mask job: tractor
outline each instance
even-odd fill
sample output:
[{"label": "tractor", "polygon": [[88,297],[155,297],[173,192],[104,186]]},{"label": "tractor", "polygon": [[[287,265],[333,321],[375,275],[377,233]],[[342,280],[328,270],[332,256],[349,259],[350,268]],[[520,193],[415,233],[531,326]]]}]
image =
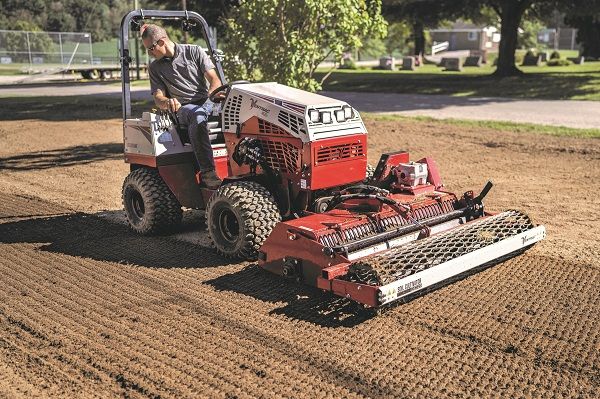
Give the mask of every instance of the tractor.
[{"label": "tractor", "polygon": [[[217,50],[205,19],[196,12],[136,10],[124,16],[121,25],[120,48],[123,108],[124,158],[132,170],[123,183],[122,199],[129,224],[138,234],[153,234],[174,231],[182,221],[183,207],[204,210],[208,232],[218,253],[226,257],[257,261],[260,267],[279,275],[350,299],[367,307],[379,308],[447,283],[521,253],[545,237],[545,226],[536,226],[526,214],[515,210],[492,214],[485,209],[483,200],[493,185],[489,181],[479,193],[471,191],[458,195],[445,189],[435,161],[428,156],[413,160],[407,151],[384,153],[374,169],[367,164],[368,134],[360,114],[345,102],[271,82],[252,83],[245,81],[227,82],[221,63],[223,55]],[[148,18],[180,21],[184,30],[199,28],[207,45],[207,50],[224,85],[212,93],[225,92],[225,98],[215,109],[208,122],[217,175],[224,181],[216,190],[205,188],[184,126],[180,126],[175,115],[165,111],[148,111],[137,117],[131,115],[129,29],[136,29]]]}]

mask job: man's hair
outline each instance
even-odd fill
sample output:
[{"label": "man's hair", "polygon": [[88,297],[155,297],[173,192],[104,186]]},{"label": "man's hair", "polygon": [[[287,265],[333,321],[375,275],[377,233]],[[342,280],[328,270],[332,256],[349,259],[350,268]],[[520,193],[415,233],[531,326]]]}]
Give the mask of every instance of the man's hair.
[{"label": "man's hair", "polygon": [[147,24],[142,27],[142,39],[146,39],[148,38],[152,40],[152,42],[156,42],[160,39],[164,39],[164,38],[168,39],[168,36],[164,28],[154,24]]}]

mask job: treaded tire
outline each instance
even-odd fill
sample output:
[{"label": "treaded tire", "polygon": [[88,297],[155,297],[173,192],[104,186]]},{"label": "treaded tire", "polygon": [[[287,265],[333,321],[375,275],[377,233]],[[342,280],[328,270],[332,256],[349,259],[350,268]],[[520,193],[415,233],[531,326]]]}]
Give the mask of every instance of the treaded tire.
[{"label": "treaded tire", "polygon": [[266,188],[256,182],[246,181],[240,181],[221,186],[212,196],[207,205],[206,218],[210,236],[218,252],[226,257],[253,260],[257,258],[259,249],[270,234],[276,224],[281,221],[281,216],[275,200]]},{"label": "treaded tire", "polygon": [[139,234],[149,235],[170,232],[180,225],[182,218],[182,212],[181,205],[155,169],[141,168],[133,171],[127,176],[123,184],[122,197],[123,204],[130,227]]}]

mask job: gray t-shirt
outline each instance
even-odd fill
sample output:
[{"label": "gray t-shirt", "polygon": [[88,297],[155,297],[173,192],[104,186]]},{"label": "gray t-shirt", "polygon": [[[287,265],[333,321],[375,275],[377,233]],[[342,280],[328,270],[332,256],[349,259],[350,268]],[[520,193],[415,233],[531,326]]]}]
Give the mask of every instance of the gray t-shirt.
[{"label": "gray t-shirt", "polygon": [[176,44],[175,45],[175,53],[173,58],[163,58],[152,62],[149,67],[149,72],[152,94],[159,89],[166,95],[171,98],[175,98],[182,104],[193,103],[201,103],[205,101],[208,96],[208,89],[206,80],[204,74],[207,70],[214,69],[214,64],[205,51],[196,45]]}]

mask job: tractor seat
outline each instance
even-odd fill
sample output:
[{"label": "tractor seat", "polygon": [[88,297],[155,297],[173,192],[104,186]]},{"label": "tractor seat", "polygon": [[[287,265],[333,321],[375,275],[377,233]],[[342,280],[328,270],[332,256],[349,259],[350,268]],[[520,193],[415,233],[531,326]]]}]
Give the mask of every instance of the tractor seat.
[{"label": "tractor seat", "polygon": [[[210,117],[208,121],[208,125],[209,135],[211,145],[224,144],[225,142],[224,138],[220,124],[220,118],[216,117]],[[181,140],[183,144],[190,144],[188,132],[188,127],[185,125],[178,125],[177,131]]]}]

